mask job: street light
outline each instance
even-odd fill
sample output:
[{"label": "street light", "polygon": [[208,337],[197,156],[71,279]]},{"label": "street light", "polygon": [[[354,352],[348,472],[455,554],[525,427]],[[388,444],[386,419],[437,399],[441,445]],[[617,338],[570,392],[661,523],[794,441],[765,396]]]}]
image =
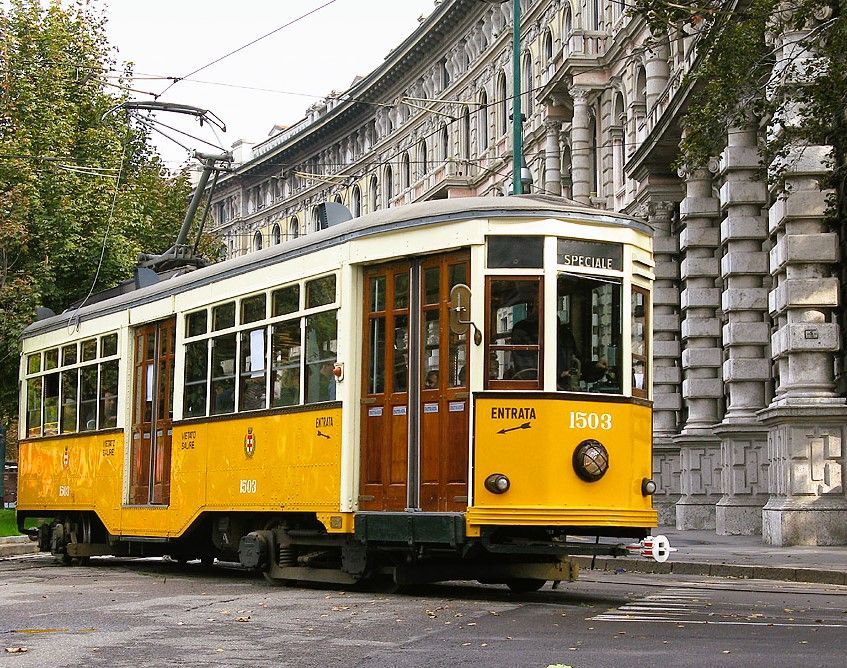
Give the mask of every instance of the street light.
[{"label": "street light", "polygon": [[[513,10],[513,111],[512,115],[513,123],[513,193],[518,195],[523,193],[523,185],[525,177],[523,169],[530,173],[523,159],[522,138],[523,115],[521,109],[521,80],[520,57],[520,0],[512,0]],[[489,4],[501,4],[510,0],[479,0]],[[531,175],[528,182],[531,183]]]}]

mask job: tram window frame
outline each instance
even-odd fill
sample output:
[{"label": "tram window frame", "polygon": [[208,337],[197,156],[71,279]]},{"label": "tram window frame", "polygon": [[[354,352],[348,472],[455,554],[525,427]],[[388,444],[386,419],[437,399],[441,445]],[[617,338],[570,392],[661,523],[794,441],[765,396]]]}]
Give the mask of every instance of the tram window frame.
[{"label": "tram window frame", "polygon": [[[631,391],[633,396],[647,399],[649,395],[650,381],[650,358],[651,354],[649,334],[651,330],[650,290],[637,285],[632,285],[630,297],[631,303],[631,324],[630,339],[631,372],[632,378]],[[638,338],[643,344],[643,353],[635,353],[636,331],[637,319],[642,319],[641,328],[641,334]],[[636,369],[639,365],[643,370],[643,377],[640,389],[637,384]],[[637,305],[636,300],[639,295],[643,299],[641,316],[637,315]]]},{"label": "tram window frame", "polygon": [[[118,332],[110,332],[98,336],[27,354],[25,404],[22,408],[25,438],[40,438],[76,433],[87,433],[118,428],[118,400],[121,367],[120,356],[120,337]],[[41,364],[42,360],[50,357],[49,364]]]},{"label": "tram window frame", "polygon": [[[563,391],[621,395],[623,391],[623,309],[624,287],[622,277],[565,271],[559,269],[556,276],[556,384],[557,391]],[[608,286],[610,287],[607,332],[600,331],[604,326],[594,297]],[[611,343],[602,344],[600,338],[611,339]],[[572,284],[570,291],[564,289],[568,283]],[[564,297],[569,298],[565,309]]]},{"label": "tram window frame", "polygon": [[[235,415],[253,411],[283,408],[335,400],[325,392],[316,390],[315,380],[327,376],[326,372],[319,376],[326,366],[337,362],[339,293],[338,272],[330,272],[246,295],[185,314],[186,331],[181,348],[184,362],[182,375],[183,397],[182,419],[200,419],[208,416]],[[220,305],[229,308],[232,303],[239,315],[238,323],[226,328],[215,329],[214,314],[211,330],[189,337],[189,316],[205,311],[215,314]],[[189,400],[202,406],[198,391],[204,383],[197,374],[188,381],[188,374],[197,369],[188,363],[189,346],[200,346],[204,341],[210,348],[205,380],[205,408],[188,410]],[[323,341],[323,348],[329,340],[334,349],[314,351],[315,342],[308,343],[314,324],[327,313],[334,313],[334,338]],[[232,372],[215,375],[215,341],[234,336],[235,350]],[[218,406],[215,398],[217,386],[233,381],[233,398],[224,406]],[[255,302],[264,304],[264,317],[260,319],[245,318],[245,306]],[[262,335],[262,368],[258,369],[256,355],[250,355],[254,342],[259,340],[256,331]],[[262,397],[258,402],[247,399],[248,385],[255,397]],[[279,337],[287,330],[288,337],[283,345]],[[289,336],[296,331],[296,342]],[[330,380],[335,383],[334,375],[329,375]]]},{"label": "tram window frame", "polygon": [[[486,318],[486,325],[485,357],[489,362],[486,366],[485,381],[485,389],[509,389],[542,390],[544,385],[544,275],[502,275],[498,274],[486,276],[485,290]],[[536,343],[517,344],[493,343],[492,338],[497,332],[493,316],[492,293],[495,283],[510,283],[534,284],[537,297],[537,332]],[[499,353],[507,354],[536,352],[536,377],[528,379],[499,377],[501,368],[506,362],[500,359]],[[526,321],[530,317],[525,317],[510,326],[508,336],[511,342],[511,334],[516,324]],[[493,361],[497,361],[497,377],[492,377]],[[516,372],[520,374],[525,369],[520,369]]]}]

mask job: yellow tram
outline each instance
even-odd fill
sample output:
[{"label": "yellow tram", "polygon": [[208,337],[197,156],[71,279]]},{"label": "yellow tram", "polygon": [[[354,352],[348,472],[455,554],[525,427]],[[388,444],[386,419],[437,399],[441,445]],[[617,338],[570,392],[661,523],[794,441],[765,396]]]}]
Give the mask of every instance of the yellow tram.
[{"label": "yellow tram", "polygon": [[658,521],[651,502],[650,290],[653,276],[650,229],[637,219],[582,207],[561,197],[529,196],[431,201],[377,212],[242,257],[183,274],[34,323],[24,332],[21,365],[18,524],[33,516],[52,518],[37,530],[40,547],[67,561],[105,554],[238,561],[278,581],[314,580],[349,583],[384,572],[403,582],[472,578],[527,589],[576,576],[573,554],[624,552],[614,541],[586,541],[584,537],[644,538]]}]

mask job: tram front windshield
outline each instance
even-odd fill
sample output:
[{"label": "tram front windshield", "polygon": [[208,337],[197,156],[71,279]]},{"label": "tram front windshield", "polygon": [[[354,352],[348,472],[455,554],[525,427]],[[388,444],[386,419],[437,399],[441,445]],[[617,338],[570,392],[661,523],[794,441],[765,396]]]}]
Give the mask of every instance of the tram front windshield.
[{"label": "tram front windshield", "polygon": [[622,330],[621,323],[621,283],[613,278],[597,277],[560,272],[557,281],[556,315],[557,319],[557,380],[557,390],[564,391],[611,393],[621,393]]}]

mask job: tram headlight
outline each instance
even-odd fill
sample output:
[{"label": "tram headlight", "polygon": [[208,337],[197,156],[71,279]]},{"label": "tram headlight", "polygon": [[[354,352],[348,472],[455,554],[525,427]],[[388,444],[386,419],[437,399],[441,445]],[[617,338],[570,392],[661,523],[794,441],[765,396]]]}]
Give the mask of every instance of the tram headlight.
[{"label": "tram headlight", "polygon": [[580,442],[573,454],[573,466],[576,473],[581,479],[587,482],[594,482],[602,478],[608,469],[609,465],[609,455],[604,445],[595,439],[588,439]]},{"label": "tram headlight", "polygon": [[494,473],[487,477],[484,484],[485,488],[490,492],[496,494],[502,494],[508,491],[510,487],[510,480],[506,475],[499,473]]},{"label": "tram headlight", "polygon": [[642,495],[647,496],[653,495],[657,489],[657,485],[655,481],[645,477],[642,481],[641,489]]}]

